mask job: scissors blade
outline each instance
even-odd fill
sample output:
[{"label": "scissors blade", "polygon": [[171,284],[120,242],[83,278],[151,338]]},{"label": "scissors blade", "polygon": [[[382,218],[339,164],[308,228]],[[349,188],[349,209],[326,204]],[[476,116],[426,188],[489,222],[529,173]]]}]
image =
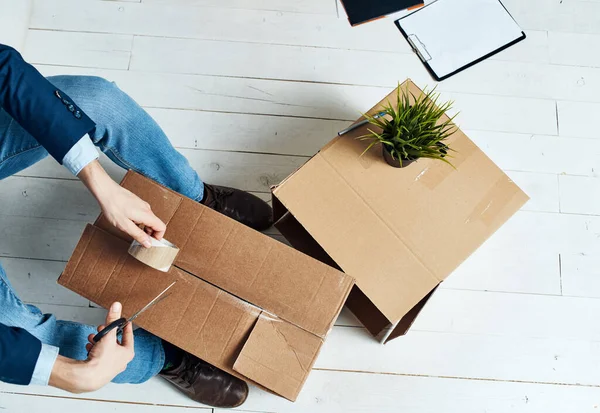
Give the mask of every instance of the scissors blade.
[{"label": "scissors blade", "polygon": [[176,284],[176,281],[175,281],[171,284],[157,296],[145,306],[140,310],[133,315],[128,319],[128,322],[132,322],[141,314],[159,302],[164,295],[168,290]]}]

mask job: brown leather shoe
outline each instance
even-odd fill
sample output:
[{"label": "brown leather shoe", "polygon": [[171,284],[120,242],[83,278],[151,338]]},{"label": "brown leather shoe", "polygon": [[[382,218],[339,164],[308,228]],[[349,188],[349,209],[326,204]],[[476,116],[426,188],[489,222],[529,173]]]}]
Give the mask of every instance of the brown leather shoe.
[{"label": "brown leather shoe", "polygon": [[249,389],[247,384],[243,381],[203,361],[192,355],[185,353],[182,362],[179,366],[160,373],[160,376],[164,378],[177,387],[194,401],[215,407],[226,408],[238,407],[244,403],[248,395]]},{"label": "brown leather shoe", "polygon": [[259,231],[265,230],[272,226],[272,209],[268,204],[256,196],[240,190],[232,188],[214,185],[204,184],[205,195],[202,204],[223,214],[247,226]]}]

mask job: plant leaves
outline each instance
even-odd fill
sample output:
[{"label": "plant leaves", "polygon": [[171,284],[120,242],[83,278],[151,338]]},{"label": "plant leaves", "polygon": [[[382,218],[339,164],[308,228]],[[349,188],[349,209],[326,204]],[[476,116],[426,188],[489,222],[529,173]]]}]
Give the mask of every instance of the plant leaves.
[{"label": "plant leaves", "polygon": [[358,137],[358,139],[372,141],[364,152],[371,149],[376,143],[380,142],[386,146],[393,158],[403,160],[416,159],[420,157],[438,159],[451,164],[446,158],[449,152],[455,152],[451,147],[442,142],[456,132],[457,128],[454,122],[456,114],[441,121],[447,111],[452,108],[453,101],[449,101],[439,104],[440,94],[435,92],[436,88],[416,96],[407,88],[402,89],[400,83],[397,88],[396,108],[388,101],[378,113],[384,112],[386,115],[376,118],[368,114],[364,115],[370,124],[381,130],[378,132],[369,129],[369,134]]}]

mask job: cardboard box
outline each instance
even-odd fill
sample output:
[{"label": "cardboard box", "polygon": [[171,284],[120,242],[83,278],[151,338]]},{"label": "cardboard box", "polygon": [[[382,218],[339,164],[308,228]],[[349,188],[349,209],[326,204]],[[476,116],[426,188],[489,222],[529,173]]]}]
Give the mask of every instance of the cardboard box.
[{"label": "cardboard box", "polygon": [[171,269],[166,273],[154,269],[138,261],[127,253],[131,238],[115,230],[101,215],[94,225],[87,226],[64,272],[58,283],[107,308],[114,301],[122,302],[125,316],[131,316],[173,281],[178,280],[166,298],[136,319],[137,325],[214,365],[236,376],[270,390],[291,400],[295,400],[312,367],[321,347],[353,285],[352,278],[299,252],[137,174],[129,171],[121,185],[151,204],[153,210],[167,225],[165,238],[179,247],[180,251]]},{"label": "cardboard box", "polygon": [[[276,226],[294,247],[353,276],[357,282],[346,304],[373,335],[386,342],[405,333],[438,285],[529,199],[459,128],[447,142],[456,152],[451,160],[456,169],[438,160],[420,159],[404,168],[399,169],[386,165],[379,145],[361,156],[369,142],[356,140],[374,126],[365,126],[334,139],[304,165],[272,190]],[[380,112],[381,104],[397,102],[397,89],[368,112],[372,114]],[[418,96],[423,92],[408,79],[400,87]]]}]

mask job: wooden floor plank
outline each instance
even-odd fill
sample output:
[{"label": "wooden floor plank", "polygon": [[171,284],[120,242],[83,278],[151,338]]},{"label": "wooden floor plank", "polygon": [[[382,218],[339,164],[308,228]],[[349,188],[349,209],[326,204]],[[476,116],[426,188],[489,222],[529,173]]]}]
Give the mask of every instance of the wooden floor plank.
[{"label": "wooden floor plank", "polygon": [[508,61],[512,61],[538,63],[550,63],[550,54],[548,36],[548,32],[544,30],[525,30],[527,41],[520,42],[515,45],[504,50],[498,54],[492,57],[494,59]]},{"label": "wooden floor plank", "polygon": [[541,250],[520,250],[516,249],[508,251],[496,248],[493,240],[485,243],[462,264],[442,283],[441,288],[509,292],[516,292],[538,294],[552,294],[557,295],[561,294],[559,258],[559,253]]},{"label": "wooden floor plank", "polygon": [[[215,0],[177,0],[179,4],[160,0],[145,1],[139,5],[113,6],[105,4],[90,4],[88,8],[90,14],[73,6],[74,0],[58,0],[51,4],[36,0],[31,27],[38,29],[130,34],[167,37],[225,40],[274,44],[284,44],[345,49],[408,52],[410,48],[391,21],[384,19],[356,27],[350,27],[344,15],[343,9],[339,6],[340,18],[336,17],[334,0],[312,5],[315,1],[287,2],[230,0],[216,4]],[[493,59],[546,62],[548,58],[546,27],[524,26],[530,39],[493,58]],[[317,8],[327,12],[314,14]],[[286,10],[273,10],[269,4],[276,4],[274,8]],[[177,21],[178,25],[171,25],[170,21]],[[383,38],[395,40],[382,42]],[[223,15],[229,16],[226,20],[221,19]],[[160,19],[166,15],[169,19]]]},{"label": "wooden floor plank", "polygon": [[566,33],[554,32],[548,32],[548,46],[550,57],[550,62],[554,64],[581,66],[600,67],[600,59],[596,53],[590,53],[589,50],[598,50],[600,47],[600,34],[594,34]]},{"label": "wooden floor plank", "polygon": [[569,213],[593,215],[600,215],[600,179],[595,177],[589,177],[569,176],[559,176],[560,194],[561,203],[560,208],[562,212]]},{"label": "wooden floor plank", "polygon": [[504,170],[523,171],[556,174],[568,174],[586,176],[600,176],[600,143],[596,140],[558,137],[554,136],[545,136],[530,134],[497,133],[467,129],[466,133],[488,156]]},{"label": "wooden floor plank", "polygon": [[527,2],[523,2],[519,0],[504,0],[503,2],[517,22],[525,29],[544,30],[556,32],[583,33],[600,34],[600,3],[593,1],[566,2],[561,0],[532,0]]},{"label": "wooden floor plank", "polygon": [[72,394],[55,388],[43,386],[18,386],[0,382],[0,390],[2,396],[7,393],[16,392],[24,394],[39,395],[61,398],[72,398],[89,404],[90,400],[103,401],[110,401],[128,403],[139,403],[157,405],[162,405],[181,406],[191,408],[198,408],[207,407],[193,401],[164,380],[156,377],[141,385],[115,384],[110,384],[99,390],[91,393],[83,394]]},{"label": "wooden floor plank", "polygon": [[149,108],[148,112],[159,124],[169,137],[174,146],[181,148],[222,150],[294,155],[312,156],[341,130],[348,126],[349,122],[345,121],[332,121],[317,119],[305,119],[289,117],[232,113],[206,112],[202,111]]},{"label": "wooden floor plank", "polygon": [[597,255],[575,254],[561,254],[561,270],[562,290],[564,295],[573,296],[600,298],[600,257]]},{"label": "wooden floor plank", "polygon": [[[85,9],[80,7],[77,0],[56,0],[51,3],[45,1],[34,0],[34,4],[30,28],[42,29],[127,34],[208,39],[316,46],[323,47],[389,51],[396,51],[400,47],[406,47],[396,27],[388,21],[376,21],[371,24],[352,28],[345,19],[339,19],[333,15],[311,14],[266,10],[250,10],[226,8],[183,6],[173,7],[161,4],[92,2],[86,3]],[[382,42],[381,39],[390,37],[399,40],[392,42]]]},{"label": "wooden floor plank", "polygon": [[46,75],[68,74],[83,75],[97,75],[114,81],[144,107],[183,109],[303,117],[353,121],[389,92],[389,88],[374,88],[273,81],[269,80],[246,79],[193,75],[175,75],[102,70],[68,67],[40,66],[40,70]]},{"label": "wooden floor plank", "polygon": [[[430,76],[418,59],[408,50],[404,53],[383,53],[375,51],[365,51],[338,49],[188,39],[144,37],[136,36],[130,70],[169,73],[196,74],[307,81],[372,86],[392,87],[408,76],[421,85],[432,84]],[[550,65],[545,63],[513,62],[491,59],[451,78],[439,85],[439,91],[456,91],[473,93],[553,99],[586,100],[597,101],[600,90],[599,78],[600,70]],[[293,65],[280,65],[281,60],[297,62]],[[578,88],[571,87],[576,81],[581,83]],[[35,61],[35,63],[50,63],[43,61]],[[354,70],[360,66],[361,71]]]},{"label": "wooden floor plank", "polygon": [[59,320],[65,320],[95,326],[105,324],[106,316],[106,310],[99,308],[92,308],[87,305],[85,307],[57,305],[53,304],[39,303],[35,305],[45,314],[52,314]]},{"label": "wooden floor plank", "polygon": [[65,266],[65,262],[24,259],[6,258],[2,257],[0,262],[9,280],[20,299],[25,302],[35,304],[46,304],[75,306],[84,307],[88,307],[88,300],[71,291],[57,284],[58,277],[62,272]]},{"label": "wooden floor plank", "polygon": [[544,338],[562,340],[596,341],[600,336],[600,326],[595,320],[596,311],[600,308],[600,300],[588,298],[542,295],[441,289],[434,294],[432,299],[425,307],[413,326],[415,331],[441,332],[459,334],[487,335],[496,337],[531,338]]},{"label": "wooden floor plank", "polygon": [[[159,37],[149,35],[135,35],[136,39],[135,51],[139,62],[147,61],[153,57],[145,55],[152,52],[148,47],[155,48],[156,53],[167,54],[174,63],[171,67],[158,59],[158,67],[152,70],[164,72],[203,73],[218,65],[221,58],[212,63],[203,53],[210,54],[211,58],[220,56],[227,57],[230,63],[251,54],[254,59],[243,61],[247,65],[266,64],[256,61],[259,55],[265,55],[271,61],[268,50],[285,54],[303,54],[298,63],[319,65],[319,68],[336,61],[341,64],[350,59],[368,58],[373,59],[388,59],[381,62],[393,63],[395,59],[405,59],[409,57],[414,62],[418,62],[409,44],[400,39],[397,43],[398,49],[391,53],[365,53],[360,50],[324,48],[313,46],[265,44],[242,41],[213,40]],[[36,36],[47,35],[61,40],[61,44],[43,42],[50,52],[55,49],[63,54],[67,61],[76,58],[76,66],[95,67],[106,67],[94,60],[79,59],[75,51],[91,52],[80,40],[89,38],[89,42],[99,44],[105,56],[114,60],[119,59],[121,52],[120,48],[110,49],[106,45],[118,43],[123,38],[130,39],[132,35],[118,35],[110,33],[95,33],[40,29],[32,29],[30,33],[37,32]],[[550,60],[548,42],[548,34],[544,31],[527,31],[527,42],[522,42],[491,57],[489,61],[534,63],[548,64]],[[361,79],[358,84],[381,84],[382,79],[389,78],[388,72],[392,69],[384,66],[371,65],[379,70],[377,77],[367,77],[368,73],[357,73],[338,67],[341,76],[355,76],[354,79]],[[47,50],[45,54],[31,55],[32,62],[52,64],[43,60],[57,60],[57,56],[49,56]],[[279,64],[280,76],[292,69]],[[230,53],[241,48],[243,52],[241,56]],[[327,63],[309,57],[316,53],[315,57],[323,58]],[[220,46],[225,49],[217,53],[210,53]],[[122,49],[131,50],[129,42]],[[190,54],[184,60],[182,54],[186,52]],[[224,73],[237,68],[229,67]],[[279,2],[283,6],[293,4]],[[337,83],[342,83],[342,79],[335,79]],[[419,64],[410,67],[424,67]],[[67,46],[74,49],[70,53]],[[260,75],[266,78],[267,72]],[[32,48],[28,43],[28,49]]]},{"label": "wooden floor plank", "polygon": [[[388,94],[392,88],[328,84],[306,83],[196,75],[180,75],[90,69],[69,67],[39,66],[45,75],[68,74],[79,74],[98,75],[114,81],[143,106],[151,107],[290,116],[353,121]],[[442,92],[442,99],[455,100],[454,109],[461,112],[457,121],[463,128],[503,132],[514,132],[553,135],[557,134],[556,103],[552,100],[446,92]]]},{"label": "wooden floor plank", "polygon": [[559,212],[559,201],[558,176],[553,174],[547,174],[524,172],[507,171],[508,176],[531,198],[522,208],[522,210],[549,212]]},{"label": "wooden floor plank", "polygon": [[[387,87],[392,87],[408,76],[423,86],[432,83],[430,76],[408,47],[400,53],[383,53],[375,51],[367,51],[208,40],[135,36],[130,69],[137,71],[246,77]],[[539,58],[540,62],[531,62],[517,56],[535,54],[539,47],[532,47],[532,51],[522,52],[518,50],[513,53],[514,61],[490,59],[440,84],[438,90],[534,98],[593,101],[597,102],[600,91],[599,75],[600,69],[551,65]],[[82,57],[90,53],[89,47],[83,40],[89,36],[95,43],[110,44],[124,37],[110,34],[63,32],[32,30],[37,36],[60,37],[60,42],[44,41],[43,48],[34,43],[28,56],[34,64],[56,64],[59,59],[76,66],[107,67],[110,63],[123,60],[123,55],[118,49],[113,52],[106,50],[107,62],[96,63],[95,52],[88,64]],[[295,61],[295,65],[281,65],[281,61]],[[359,66],[363,67],[359,72],[353,69]]]},{"label": "wooden floor plank", "polygon": [[[304,391],[294,403],[253,388],[246,403],[234,411],[247,412],[310,413],[331,413],[362,412],[395,413],[399,411],[411,413],[436,412],[451,406],[464,413],[501,412],[529,413],[533,412],[558,413],[573,411],[584,413],[595,413],[600,402],[600,391],[594,387],[554,385],[486,380],[470,380],[402,375],[378,375],[366,373],[315,370],[307,380]],[[148,403],[175,405],[199,407],[161,379],[153,379],[143,385],[110,385],[105,389],[86,395],[72,395],[77,399],[88,397],[99,400],[137,401],[140,397]],[[0,384],[2,391],[30,392],[35,388],[42,394],[62,395],[66,393],[50,388],[29,387]],[[215,409],[215,413],[225,413],[226,410]]]},{"label": "wooden floor plank", "polygon": [[521,249],[528,250],[533,244],[539,249],[544,249],[549,252],[562,253],[596,253],[600,247],[600,239],[598,235],[600,231],[600,217],[592,216],[569,214],[543,213],[525,211],[521,211],[516,214],[487,241],[495,248],[502,248],[505,252]]},{"label": "wooden floor plank", "polygon": [[30,19],[32,8],[32,0],[0,0],[0,9],[4,12],[0,14],[0,40],[3,44],[11,46],[21,51],[25,45]]},{"label": "wooden floor plank", "polygon": [[[211,151],[187,149],[180,149],[181,153],[187,158],[191,165],[205,182],[212,184],[229,186],[252,192],[269,193],[271,185],[277,184],[306,161],[306,157],[287,156],[233,152]],[[31,177],[48,177],[66,179],[75,179],[65,169],[57,165],[53,159],[47,158],[27,169],[20,172],[18,176]],[[127,172],[107,159],[103,159],[102,164],[109,173],[118,183],[124,175]]]},{"label": "wooden floor plank", "polygon": [[207,7],[232,8],[255,10],[267,10],[284,11],[302,13],[321,14],[337,16],[336,9],[336,0],[328,0],[324,1],[318,0],[302,0],[290,2],[277,0],[262,0],[258,1],[246,0],[155,0],[142,0],[146,4],[163,4],[167,5]]},{"label": "wooden floor plank", "polygon": [[598,102],[598,93],[600,89],[600,68],[552,65],[533,63],[509,62],[499,62],[488,60],[452,77],[440,85],[442,90],[450,90],[473,93],[485,93],[495,95],[515,96],[544,99]]},{"label": "wooden floor plank", "polygon": [[400,339],[383,346],[375,341],[363,330],[357,333],[356,328],[335,327],[324,346],[322,353],[316,364],[317,369],[341,369],[379,373],[434,376],[439,377],[455,377],[485,380],[494,380],[598,386],[600,376],[595,368],[599,360],[598,353],[590,348],[589,342],[563,339],[526,338],[509,338],[503,337],[421,332],[415,331]]},{"label": "wooden floor plank", "polygon": [[[422,71],[426,75],[422,64],[411,53],[383,53],[375,51],[364,51],[251,43],[171,38],[163,38],[136,36],[134,40],[133,55],[130,69],[134,71],[151,71],[167,73],[197,74],[297,80],[379,86],[392,86],[398,82],[398,66],[408,77]],[[295,65],[281,65],[281,61],[294,61]],[[370,62],[357,72],[355,68],[365,62]],[[47,63],[42,60],[35,63]]]},{"label": "wooden floor plank", "polygon": [[72,180],[45,179],[13,176],[5,179],[0,185],[0,205],[2,205],[1,215],[8,215],[25,217],[50,218],[90,222],[94,221],[100,212],[97,201],[81,182]]},{"label": "wooden floor plank", "polygon": [[43,61],[51,64],[128,70],[133,39],[132,35],[111,35],[88,33],[71,33],[56,31],[47,31],[29,30],[26,45],[23,55],[26,60],[33,62]]},{"label": "wooden floor plank", "polygon": [[[117,413],[126,412],[140,413],[145,412],[156,412],[175,413],[183,411],[179,408],[171,406],[153,406],[149,404],[115,403],[105,402],[93,400],[80,400],[72,398],[63,398],[36,396],[30,395],[2,393],[0,399],[0,409],[7,412],[18,413],[25,411],[36,411],[43,404],[44,412],[53,413],[62,413],[66,411],[85,411],[91,413],[103,413],[108,411]],[[207,407],[203,408],[199,407],[191,411],[198,412],[211,413],[212,409]]]},{"label": "wooden floor plank", "polygon": [[559,128],[560,136],[596,139],[600,139],[600,133],[597,129],[593,114],[600,112],[600,103],[564,101],[566,102],[559,102],[557,107],[558,111]]},{"label": "wooden floor plank", "polygon": [[[594,413],[597,409],[599,394],[598,389],[563,386],[556,386],[489,381],[467,381],[451,379],[386,375],[372,375],[361,373],[340,373],[328,371],[315,371],[309,378],[306,384],[306,390],[294,405],[281,400],[270,400],[264,394],[253,393],[241,411],[251,411],[261,409],[283,413],[303,413],[307,412],[322,413],[368,412],[395,413],[400,412],[415,413],[432,413],[440,411],[459,411],[464,413],[501,412],[529,413],[534,412],[561,413],[570,410],[585,413]],[[216,413],[225,413],[225,411],[216,409]]]},{"label": "wooden floor plank", "polygon": [[46,260],[57,260],[67,262],[86,224],[82,221],[76,221],[40,218],[9,216],[0,216],[0,257],[30,258]]}]

